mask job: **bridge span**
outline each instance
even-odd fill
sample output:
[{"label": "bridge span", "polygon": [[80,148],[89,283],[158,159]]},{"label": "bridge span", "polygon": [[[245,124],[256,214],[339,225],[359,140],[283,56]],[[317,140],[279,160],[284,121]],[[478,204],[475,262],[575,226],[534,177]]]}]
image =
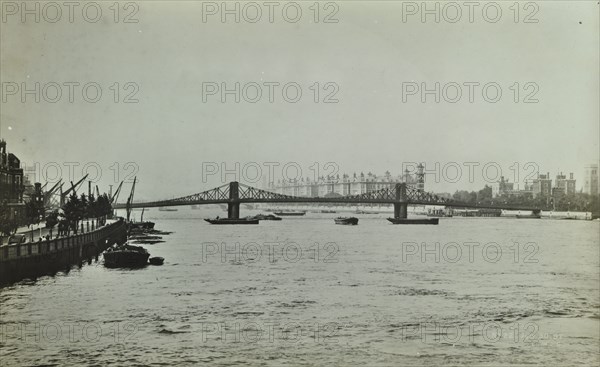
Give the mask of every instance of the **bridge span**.
[{"label": "bridge span", "polygon": [[[245,203],[307,203],[368,204],[394,204],[394,218],[407,218],[407,211],[408,205],[437,205],[458,208],[487,209],[522,210],[537,213],[542,209],[537,208],[509,205],[477,205],[460,202],[420,190],[405,183],[398,183],[393,187],[362,194],[333,197],[302,197],[286,195],[271,192],[235,182],[231,182],[216,188],[192,195],[166,200],[146,202],[136,202],[131,204],[132,208],[166,207],[173,206],[218,204],[228,204],[228,218],[240,218],[240,204]],[[115,204],[113,209],[124,209],[127,204]]]}]

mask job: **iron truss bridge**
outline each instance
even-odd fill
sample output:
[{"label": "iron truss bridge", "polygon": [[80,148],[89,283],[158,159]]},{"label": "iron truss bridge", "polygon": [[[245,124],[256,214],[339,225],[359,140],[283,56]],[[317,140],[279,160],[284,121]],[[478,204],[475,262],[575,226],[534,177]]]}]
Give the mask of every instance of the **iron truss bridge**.
[{"label": "iron truss bridge", "polygon": [[[469,204],[438,196],[432,193],[426,192],[404,183],[397,184],[393,187],[386,188],[371,192],[357,195],[322,197],[302,197],[286,195],[267,191],[235,182],[231,182],[210,190],[187,196],[165,200],[146,202],[136,202],[131,204],[131,208],[143,208],[211,204],[227,204],[229,216],[233,218],[239,217],[239,204],[244,203],[307,203],[368,204],[394,204],[396,217],[406,217],[406,205],[434,205],[458,208],[519,210],[539,212],[541,208],[537,208],[509,205],[489,205]],[[114,209],[124,209],[126,204],[115,204]]]}]

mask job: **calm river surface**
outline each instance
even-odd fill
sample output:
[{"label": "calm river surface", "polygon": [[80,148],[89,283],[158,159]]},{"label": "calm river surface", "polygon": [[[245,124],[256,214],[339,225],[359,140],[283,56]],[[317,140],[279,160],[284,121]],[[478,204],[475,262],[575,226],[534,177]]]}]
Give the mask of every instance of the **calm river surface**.
[{"label": "calm river surface", "polygon": [[[155,221],[157,229],[174,232],[162,238],[165,242],[145,246],[153,256],[164,256],[166,264],[137,270],[106,269],[101,261],[49,277],[44,277],[0,289],[0,357],[2,366],[44,365],[149,366],[175,365],[256,366],[335,365],[344,366],[536,365],[547,366],[597,366],[600,361],[599,222],[494,218],[442,218],[439,226],[408,226],[388,224],[384,215],[360,215],[359,226],[342,226],[332,223],[336,214],[311,214],[278,222],[265,221],[256,226],[211,226],[200,218],[224,214],[216,209],[193,210],[187,207],[175,212],[161,212],[154,208],[144,216]],[[254,213],[243,209],[245,216]]]}]

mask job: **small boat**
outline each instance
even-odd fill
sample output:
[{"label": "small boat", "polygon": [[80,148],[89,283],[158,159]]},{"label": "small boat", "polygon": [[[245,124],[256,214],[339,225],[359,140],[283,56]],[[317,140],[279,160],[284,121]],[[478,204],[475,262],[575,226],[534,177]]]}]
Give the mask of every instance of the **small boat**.
[{"label": "small boat", "polygon": [[152,265],[163,265],[164,261],[164,258],[162,257],[153,257],[149,258],[149,263]]},{"label": "small boat", "polygon": [[218,217],[214,219],[205,219],[205,221],[211,224],[220,224],[218,225],[225,224],[259,224],[259,220],[251,217],[247,218],[218,218]]},{"label": "small boat", "polygon": [[280,211],[278,212],[274,212],[275,215],[282,216],[303,216],[307,213],[304,211]]},{"label": "small boat", "polygon": [[358,218],[354,217],[339,217],[334,219],[335,223],[335,224],[348,225],[357,225],[359,220]]},{"label": "small boat", "polygon": [[[103,254],[104,260],[104,266],[112,268],[122,267],[131,268],[142,267],[146,265],[150,255],[146,249],[140,246],[129,245],[126,241],[126,244],[109,247]],[[126,209],[127,215],[126,222],[130,224],[132,223],[131,218],[132,205],[137,179],[135,176],[133,183],[126,205]]]},{"label": "small boat", "polygon": [[400,218],[386,218],[393,224],[426,224],[437,225],[439,222],[439,218],[416,219]]},{"label": "small boat", "polygon": [[259,214],[253,217],[252,218],[260,220],[265,220],[280,221],[283,219],[272,214]]},{"label": "small boat", "polygon": [[338,213],[334,210],[321,210],[321,213]]},{"label": "small boat", "polygon": [[166,211],[171,212],[178,211],[178,209],[174,208],[163,207],[159,207],[158,211]]},{"label": "small boat", "polygon": [[516,215],[516,218],[521,219],[539,219],[541,218],[541,214],[530,214],[528,215]]},{"label": "small boat", "polygon": [[195,205],[191,205],[191,209],[196,210],[201,209],[201,206],[196,204]]},{"label": "small boat", "polygon": [[148,264],[148,259],[150,255],[146,249],[140,246],[135,246],[127,244],[108,248],[103,254],[104,260],[104,264],[106,267],[115,268],[122,267],[131,268],[142,267]]}]

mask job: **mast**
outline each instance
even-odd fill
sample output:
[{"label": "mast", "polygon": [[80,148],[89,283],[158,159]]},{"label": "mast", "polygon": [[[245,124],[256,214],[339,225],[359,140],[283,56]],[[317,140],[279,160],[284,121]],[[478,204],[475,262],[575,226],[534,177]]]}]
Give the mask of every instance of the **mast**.
[{"label": "mast", "polygon": [[135,190],[135,188],[137,177],[135,177],[134,180],[130,194],[130,195],[127,200],[126,208],[127,216],[127,222],[131,221],[130,220],[130,216],[132,208],[132,204]]},{"label": "mast", "polygon": [[[111,193],[110,198],[111,205],[114,201],[115,204],[118,198],[123,182],[124,181],[121,181],[117,189],[114,194],[113,196]],[[112,185],[111,186],[112,188]]]}]

